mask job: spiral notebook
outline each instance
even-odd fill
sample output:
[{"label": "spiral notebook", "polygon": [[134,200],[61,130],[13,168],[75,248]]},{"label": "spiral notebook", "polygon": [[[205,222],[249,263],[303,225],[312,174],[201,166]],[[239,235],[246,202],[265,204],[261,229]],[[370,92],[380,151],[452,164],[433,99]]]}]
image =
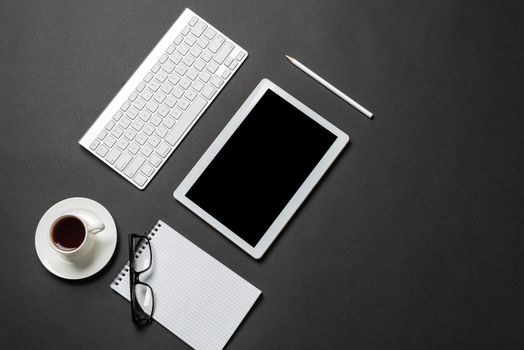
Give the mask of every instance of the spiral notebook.
[{"label": "spiral notebook", "polygon": [[[162,221],[158,222],[149,234],[152,251],[152,267],[140,276],[141,281],[148,283],[153,289],[155,304],[154,319],[189,345],[195,349],[222,349],[226,344],[262,292],[181,235]],[[129,301],[129,261],[112,283],[110,287]]]}]

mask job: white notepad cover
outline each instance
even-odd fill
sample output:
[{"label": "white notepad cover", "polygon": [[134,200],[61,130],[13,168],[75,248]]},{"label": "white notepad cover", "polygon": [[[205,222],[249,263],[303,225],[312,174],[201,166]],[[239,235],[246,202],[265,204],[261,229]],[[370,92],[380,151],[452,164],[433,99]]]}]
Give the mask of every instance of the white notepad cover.
[{"label": "white notepad cover", "polygon": [[[189,345],[195,349],[222,349],[226,344],[262,292],[181,235],[162,221],[159,221],[149,235],[152,249],[152,268],[140,275],[140,280],[150,285],[153,289],[155,306],[153,318]],[[127,263],[110,287],[129,301],[129,276]]]}]

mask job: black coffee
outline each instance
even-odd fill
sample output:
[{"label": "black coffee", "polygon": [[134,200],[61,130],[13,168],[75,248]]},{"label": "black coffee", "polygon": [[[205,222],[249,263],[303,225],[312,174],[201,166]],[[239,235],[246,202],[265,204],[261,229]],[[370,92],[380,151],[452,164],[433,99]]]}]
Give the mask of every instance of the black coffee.
[{"label": "black coffee", "polygon": [[81,245],[84,240],[86,232],[83,223],[77,218],[70,216],[61,219],[54,225],[52,233],[52,239],[54,243],[59,249],[67,251],[68,250],[73,250],[77,248]]}]

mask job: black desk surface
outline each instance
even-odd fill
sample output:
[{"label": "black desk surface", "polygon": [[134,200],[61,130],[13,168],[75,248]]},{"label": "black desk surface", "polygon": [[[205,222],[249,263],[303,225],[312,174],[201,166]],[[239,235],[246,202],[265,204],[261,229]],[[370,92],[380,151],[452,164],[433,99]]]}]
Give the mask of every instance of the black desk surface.
[{"label": "black desk surface", "polygon": [[[0,157],[2,266],[0,342],[3,348],[55,348],[184,349],[188,346],[158,324],[139,331],[131,324],[128,304],[108,286],[127,259],[126,234],[145,230],[161,218],[263,291],[263,296],[227,345],[229,349],[288,349],[349,348],[363,349],[414,348],[522,348],[524,344],[523,222],[524,118],[522,111],[524,11],[522,1],[418,1],[404,2],[368,1],[3,1],[0,5]],[[172,192],[259,81],[266,76],[352,136],[350,144],[262,260],[255,261],[173,199]],[[249,58],[144,192],[136,189],[76,143],[121,86],[187,5],[249,51]],[[118,225],[118,247],[109,265],[92,279],[74,283],[54,277],[40,264],[34,249],[34,232],[41,215],[56,201],[80,195],[99,201],[109,209]],[[287,62],[283,54],[291,54],[377,114],[375,120],[369,120]]]}]

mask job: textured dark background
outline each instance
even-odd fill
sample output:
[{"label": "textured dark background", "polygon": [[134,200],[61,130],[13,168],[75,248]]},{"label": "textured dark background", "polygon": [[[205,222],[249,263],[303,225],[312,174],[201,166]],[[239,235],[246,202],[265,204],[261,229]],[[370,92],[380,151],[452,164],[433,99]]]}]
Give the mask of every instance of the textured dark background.
[{"label": "textured dark background", "polygon": [[[1,237],[0,342],[3,348],[113,348],[144,349],[187,348],[183,342],[157,324],[140,331],[131,325],[128,304],[108,286],[126,260],[126,233],[148,229],[160,218],[262,290],[264,295],[228,344],[229,349],[307,348],[406,349],[522,348],[524,344],[524,250],[523,225],[524,117],[522,112],[524,12],[523,1],[130,1],[0,1],[0,159]],[[172,192],[259,81],[266,76],[352,136],[352,142],[262,260],[256,262],[173,199]],[[138,191],[76,143],[125,81],[187,5],[249,51],[249,58],[144,192]],[[87,196],[100,202],[112,212],[119,229],[119,246],[107,268],[90,280],[73,283],[53,277],[40,263],[34,250],[34,233],[40,216],[55,202],[73,196]],[[284,57],[286,53],[294,56],[377,114],[372,122],[289,64]]]}]

